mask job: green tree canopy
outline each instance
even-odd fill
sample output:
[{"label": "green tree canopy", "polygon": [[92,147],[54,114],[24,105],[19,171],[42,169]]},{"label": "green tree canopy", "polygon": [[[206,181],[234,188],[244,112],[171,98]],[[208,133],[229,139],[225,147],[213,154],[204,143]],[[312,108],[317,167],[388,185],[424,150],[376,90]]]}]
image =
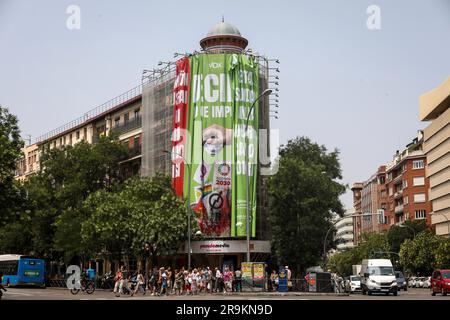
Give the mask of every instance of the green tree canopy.
[{"label": "green tree canopy", "polygon": [[17,162],[20,157],[22,157],[22,149],[24,144],[20,136],[20,131],[18,125],[18,121],[16,116],[9,113],[9,110],[0,105],[0,218],[0,227],[13,222],[20,214],[22,208],[23,196],[24,196],[23,191],[18,184],[14,182],[14,176]]},{"label": "green tree canopy", "polygon": [[408,239],[401,245],[400,252],[400,262],[410,274],[429,276],[434,268],[443,268],[450,267],[450,239],[433,234],[429,231],[423,231],[413,239]]},{"label": "green tree canopy", "polygon": [[[98,143],[92,145],[85,142],[80,142],[73,146],[49,149],[48,145],[41,146],[40,170],[21,185],[17,186],[22,199],[18,212],[10,222],[10,226],[5,231],[11,230],[15,226],[22,226],[23,233],[22,238],[26,240],[27,245],[22,246],[20,251],[14,251],[26,254],[31,253],[55,258],[61,253],[65,253],[66,258],[75,255],[79,255],[87,249],[81,245],[81,220],[86,219],[86,214],[83,210],[82,204],[88,195],[100,189],[111,189],[118,188],[120,179],[119,168],[119,161],[127,154],[127,150],[118,140],[117,136],[101,137]],[[0,236],[0,250],[8,252],[15,247],[15,242],[21,242],[9,236]]]},{"label": "green tree canopy", "polygon": [[352,265],[360,265],[363,259],[378,258],[390,258],[389,250],[390,246],[385,233],[363,233],[361,236],[361,241],[358,246],[341,253],[337,253],[329,259],[327,266],[332,272],[336,272],[342,276],[348,276],[352,275]]},{"label": "green tree canopy", "polygon": [[390,227],[387,233],[387,238],[390,245],[390,251],[399,253],[401,244],[407,239],[413,239],[415,235],[417,235],[421,232],[427,229],[426,220],[416,220],[412,221],[407,219],[401,226],[397,225],[394,225]]},{"label": "green tree canopy", "polygon": [[182,243],[186,238],[187,223],[186,210],[182,201],[177,197],[172,188],[170,178],[160,173],[151,178],[135,178],[127,181],[122,190],[117,192],[109,192],[101,190],[89,196],[85,203],[85,208],[91,217],[82,223],[82,234],[83,240],[86,245],[94,243],[98,252],[105,251],[115,256],[123,254],[139,254],[144,242],[148,242],[155,246],[154,255],[176,253]]},{"label": "green tree canopy", "polygon": [[[338,150],[328,152],[325,146],[321,146],[304,137],[288,141],[287,145],[281,148],[278,159],[279,169],[276,175],[269,177],[266,181],[268,188],[270,207],[269,219],[272,231],[272,247],[278,259],[280,264],[290,264],[296,272],[301,272],[308,267],[318,264],[323,254],[323,243],[327,230],[332,226],[330,222],[331,213],[334,212],[342,216],[344,211],[339,196],[345,192],[346,186],[338,182],[337,179],[342,179]],[[326,243],[329,249],[332,245],[332,238]]]}]

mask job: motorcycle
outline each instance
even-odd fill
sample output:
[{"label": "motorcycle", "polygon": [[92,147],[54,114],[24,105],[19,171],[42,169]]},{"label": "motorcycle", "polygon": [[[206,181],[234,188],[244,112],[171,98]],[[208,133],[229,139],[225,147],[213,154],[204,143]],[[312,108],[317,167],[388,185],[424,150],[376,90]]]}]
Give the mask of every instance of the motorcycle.
[{"label": "motorcycle", "polygon": [[115,284],[114,277],[114,276],[112,273],[112,271],[110,271],[103,276],[100,281],[100,288],[105,289],[113,289]]}]

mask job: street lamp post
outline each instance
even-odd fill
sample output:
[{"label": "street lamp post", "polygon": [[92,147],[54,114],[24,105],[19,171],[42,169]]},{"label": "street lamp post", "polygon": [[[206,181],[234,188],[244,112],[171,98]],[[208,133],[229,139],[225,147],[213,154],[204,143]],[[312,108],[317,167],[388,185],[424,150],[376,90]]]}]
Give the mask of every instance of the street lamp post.
[{"label": "street lamp post", "polygon": [[413,234],[413,238],[415,238],[416,234],[415,230],[412,227],[405,224],[399,224],[398,226],[402,228],[407,228],[411,230],[412,230]]},{"label": "street lamp post", "polygon": [[341,217],[334,222],[333,222],[331,227],[328,229],[324,239],[323,246],[324,268],[326,264],[326,241],[330,232],[336,224],[346,218],[353,217],[371,216],[374,215],[380,215],[383,213],[378,212],[376,213],[371,213],[357,214],[349,215]]},{"label": "street lamp post", "polygon": [[184,164],[187,166],[188,170],[188,184],[187,205],[187,209],[188,227],[188,269],[192,268],[191,267],[191,210],[190,206],[191,186],[191,166],[186,160],[183,156],[175,152],[171,152],[167,150],[162,150],[163,153],[170,154],[170,155],[174,154],[180,157],[184,160]]},{"label": "street lamp post", "polygon": [[255,105],[260,99],[261,97],[272,94],[272,89],[265,89],[254,101],[251,106],[247,115],[245,130],[246,152],[245,151],[246,174],[246,227],[247,249],[247,262],[250,262],[250,218],[249,189],[249,176],[250,172],[249,159],[249,151],[248,130],[249,118],[253,109]]}]

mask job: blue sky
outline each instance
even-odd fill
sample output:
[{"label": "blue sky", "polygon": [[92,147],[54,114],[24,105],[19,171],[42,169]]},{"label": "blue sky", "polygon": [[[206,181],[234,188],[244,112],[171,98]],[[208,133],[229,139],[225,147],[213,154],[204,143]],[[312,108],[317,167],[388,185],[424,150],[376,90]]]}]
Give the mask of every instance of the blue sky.
[{"label": "blue sky", "polygon": [[[155,67],[160,60],[171,60],[174,52],[191,52],[200,48],[198,42],[221,17],[238,27],[254,50],[280,59],[280,118],[272,122],[272,127],[279,128],[282,143],[296,136],[306,135],[318,143],[340,150],[344,180],[348,184],[368,178],[380,165],[392,159],[394,151],[405,146],[426,124],[418,120],[418,99],[421,94],[434,88],[450,75],[450,0],[411,1],[351,0],[317,1],[282,1],[266,3],[259,1],[74,1],[18,1],[0,0],[0,102],[18,116],[23,134],[36,137],[82,115],[86,111],[139,84],[142,70]],[[66,26],[68,5],[78,5],[81,10],[81,30],[69,30]],[[378,5],[381,11],[381,30],[369,30],[366,25],[368,15],[365,11],[369,5]],[[346,206],[352,207],[350,190],[342,199]]]}]

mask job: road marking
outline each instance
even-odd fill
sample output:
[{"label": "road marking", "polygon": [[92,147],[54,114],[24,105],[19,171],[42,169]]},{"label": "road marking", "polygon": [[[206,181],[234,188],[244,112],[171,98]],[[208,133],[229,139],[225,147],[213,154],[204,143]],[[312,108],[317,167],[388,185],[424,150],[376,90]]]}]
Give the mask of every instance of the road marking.
[{"label": "road marking", "polygon": [[17,295],[28,296],[32,296],[32,294],[24,293],[20,292],[16,292],[9,290],[8,291],[7,295]]}]

